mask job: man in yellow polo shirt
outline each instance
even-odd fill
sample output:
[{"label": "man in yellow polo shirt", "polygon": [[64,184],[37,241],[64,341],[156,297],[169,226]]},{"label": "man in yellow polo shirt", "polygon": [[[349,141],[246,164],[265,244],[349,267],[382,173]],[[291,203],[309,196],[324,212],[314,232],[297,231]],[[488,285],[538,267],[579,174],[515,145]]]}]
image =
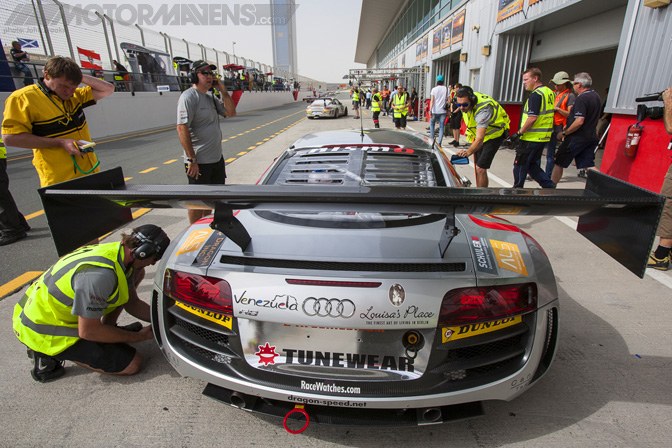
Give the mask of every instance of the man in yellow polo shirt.
[{"label": "man in yellow polo shirt", "polygon": [[[83,109],[92,105],[114,92],[114,85],[98,78],[82,74],[80,68],[72,59],[58,56],[49,59],[43,69],[44,79],[14,92],[6,99],[1,131],[3,140],[7,146],[34,149],[33,163],[37,170],[42,187],[80,177],[99,170],[95,167],[98,161],[94,152],[82,152],[77,142],[85,141],[90,142],[91,138]],[[84,87],[77,86],[85,83]]]}]

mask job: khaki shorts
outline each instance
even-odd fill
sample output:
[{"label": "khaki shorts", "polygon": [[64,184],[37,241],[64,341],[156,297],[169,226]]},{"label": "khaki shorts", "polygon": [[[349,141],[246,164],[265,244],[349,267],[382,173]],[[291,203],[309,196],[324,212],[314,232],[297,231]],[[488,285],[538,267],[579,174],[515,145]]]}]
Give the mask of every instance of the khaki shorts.
[{"label": "khaki shorts", "polygon": [[667,239],[672,239],[672,164],[666,174],[664,183],[661,190],[661,195],[667,196],[667,199],[663,210],[663,214],[658,227],[658,236]]}]

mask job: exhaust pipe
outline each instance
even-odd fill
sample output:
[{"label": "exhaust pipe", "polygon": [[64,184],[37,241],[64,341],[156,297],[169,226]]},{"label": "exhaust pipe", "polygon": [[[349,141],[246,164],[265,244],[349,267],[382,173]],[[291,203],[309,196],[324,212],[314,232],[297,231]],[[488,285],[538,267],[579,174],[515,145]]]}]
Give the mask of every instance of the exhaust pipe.
[{"label": "exhaust pipe", "polygon": [[422,423],[428,424],[433,423],[442,423],[442,412],[440,407],[433,407],[431,408],[427,408],[421,409],[419,413],[422,419]]},{"label": "exhaust pipe", "polygon": [[231,404],[235,407],[237,407],[241,409],[246,409],[248,406],[249,398],[247,395],[239,393],[240,392],[233,392],[230,397]]}]

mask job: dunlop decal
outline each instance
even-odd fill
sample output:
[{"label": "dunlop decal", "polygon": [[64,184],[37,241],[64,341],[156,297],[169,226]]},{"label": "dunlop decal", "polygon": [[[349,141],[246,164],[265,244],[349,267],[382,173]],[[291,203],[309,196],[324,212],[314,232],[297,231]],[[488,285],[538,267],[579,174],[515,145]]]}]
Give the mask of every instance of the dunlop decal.
[{"label": "dunlop decal", "polygon": [[500,268],[514,272],[524,276],[528,276],[528,273],[518,246],[516,244],[494,240],[489,240],[492,244],[498,264]]},{"label": "dunlop decal", "polygon": [[476,236],[472,236],[470,242],[470,247],[474,257],[475,265],[477,270],[483,272],[496,275],[498,271],[494,261],[495,259],[488,239]]},{"label": "dunlop decal", "polygon": [[442,328],[442,341],[443,343],[487,333],[499,330],[522,322],[522,316],[518,316],[499,320],[468,325],[457,327],[448,327]]},{"label": "dunlop decal", "polygon": [[176,305],[185,310],[189,312],[205,319],[223,326],[229,329],[232,329],[232,318],[229,316],[227,316],[213,312],[205,311],[198,308],[183,304],[179,302],[176,302]]}]

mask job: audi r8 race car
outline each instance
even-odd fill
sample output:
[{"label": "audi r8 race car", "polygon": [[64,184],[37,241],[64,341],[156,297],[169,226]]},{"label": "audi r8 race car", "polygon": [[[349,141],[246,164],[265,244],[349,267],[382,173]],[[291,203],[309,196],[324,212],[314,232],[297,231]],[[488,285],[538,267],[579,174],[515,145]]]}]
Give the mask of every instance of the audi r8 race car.
[{"label": "audi r8 race car", "polygon": [[[660,196],[591,170],[585,190],[468,189],[443,151],[424,134],[380,129],[314,133],[299,139],[277,158],[256,186],[124,186],[120,168],[41,190],[43,201],[59,253],[77,247],[68,224],[57,219],[73,219],[69,213],[88,204],[88,218],[102,233],[127,220],[128,207],[199,206],[216,209],[213,215],[194,223],[174,239],[158,266],[151,306],[153,327],[159,347],[178,373],[208,382],[204,394],[245,410],[283,417],[299,409],[316,422],[353,425],[416,424],[441,422],[481,414],[483,400],[511,400],[528,389],[550,368],[558,342],[559,311],[558,290],[548,257],[532,236],[498,216],[508,214],[581,214],[578,231],[639,275],[643,274],[663,202]],[[86,243],[91,234],[76,235]]]},{"label": "audi r8 race car", "polygon": [[330,117],[337,118],[341,116],[347,116],[348,112],[347,107],[336,98],[320,98],[313,101],[306,109],[307,117],[310,119],[318,117]]}]

